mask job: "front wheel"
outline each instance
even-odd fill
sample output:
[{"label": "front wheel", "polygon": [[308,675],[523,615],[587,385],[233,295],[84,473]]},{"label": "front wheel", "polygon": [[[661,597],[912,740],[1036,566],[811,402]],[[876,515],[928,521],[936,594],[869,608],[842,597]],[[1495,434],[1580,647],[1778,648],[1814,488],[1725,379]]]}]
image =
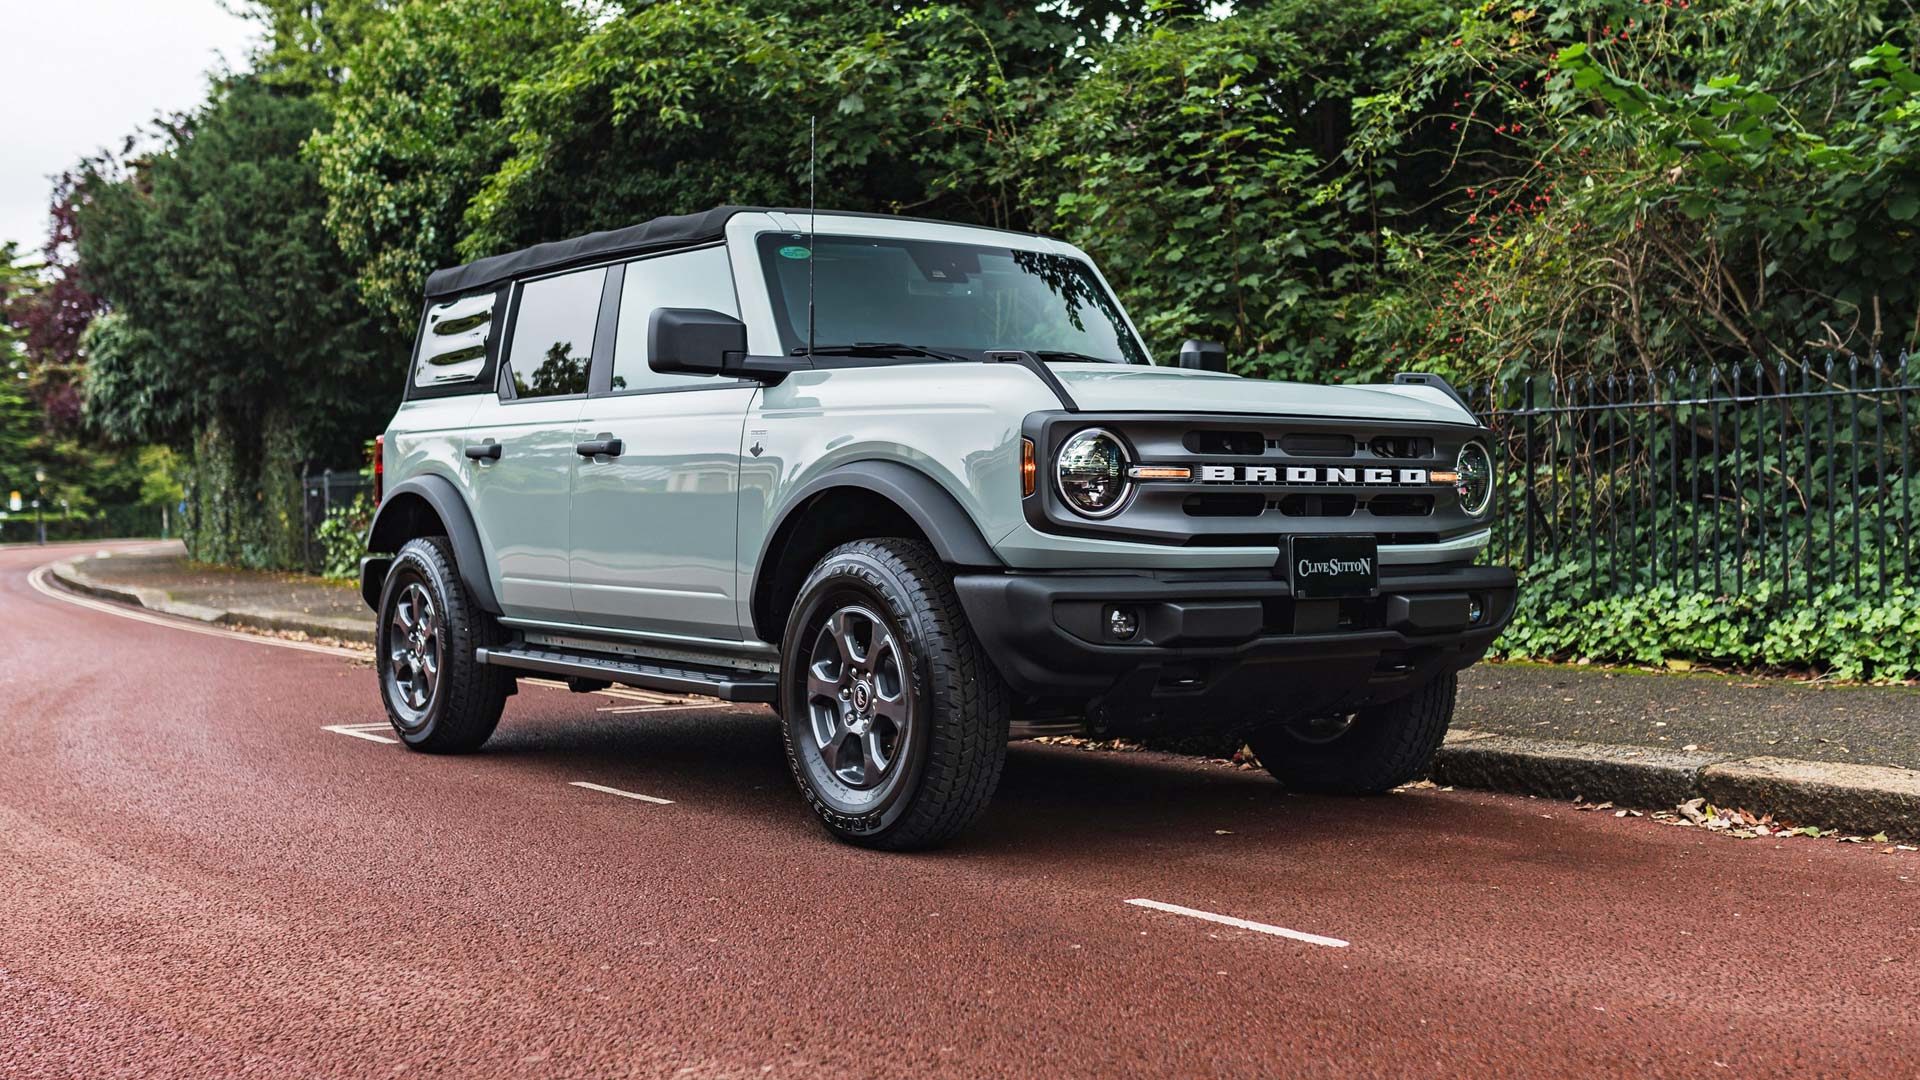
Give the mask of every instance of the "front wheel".
[{"label": "front wheel", "polygon": [[781,709],[787,762],[809,806],[835,836],[856,844],[895,851],[933,847],[957,834],[986,808],[1005,761],[1008,727],[1006,690],[966,621],[945,567],[926,545],[900,538],[850,542],[827,553],[803,584],[786,632],[782,652]]},{"label": "front wheel", "polygon": [[410,540],[395,557],[383,587],[377,629],[375,662],[383,700],[394,731],[409,748],[426,752],[457,753],[477,749],[491,736],[513,686],[510,672],[478,663],[475,650],[489,643],[495,628],[490,616],[476,604],[458,575],[450,544],[443,536]]},{"label": "front wheel", "polygon": [[1280,723],[1254,731],[1247,740],[1263,766],[1292,791],[1354,795],[1379,794],[1422,776],[1428,769],[1450,723],[1457,689],[1457,675],[1451,672],[1409,695],[1359,712]]}]

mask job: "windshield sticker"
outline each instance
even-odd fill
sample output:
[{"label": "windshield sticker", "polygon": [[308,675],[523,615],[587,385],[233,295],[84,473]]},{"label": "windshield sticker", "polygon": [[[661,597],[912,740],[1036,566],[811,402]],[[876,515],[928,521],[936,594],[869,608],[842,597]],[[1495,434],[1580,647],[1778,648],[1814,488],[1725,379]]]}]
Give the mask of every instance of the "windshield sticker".
[{"label": "windshield sticker", "polygon": [[810,255],[810,249],[804,246],[794,245],[780,247],[778,254],[784,258],[793,259],[807,259]]}]

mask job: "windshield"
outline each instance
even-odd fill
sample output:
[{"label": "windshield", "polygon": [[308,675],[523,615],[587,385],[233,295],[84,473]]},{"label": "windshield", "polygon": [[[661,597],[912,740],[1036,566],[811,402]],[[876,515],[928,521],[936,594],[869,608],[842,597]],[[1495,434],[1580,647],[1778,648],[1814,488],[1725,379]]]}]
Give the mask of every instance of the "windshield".
[{"label": "windshield", "polygon": [[[1086,264],[1070,257],[991,246],[871,237],[819,236],[812,241],[815,351],[847,351],[859,346],[910,346],[918,357],[979,359],[988,350],[1027,350],[1048,359],[1143,364],[1147,361],[1115,303]],[[806,234],[761,234],[758,243],[784,348],[791,353],[806,351],[809,246]]]}]

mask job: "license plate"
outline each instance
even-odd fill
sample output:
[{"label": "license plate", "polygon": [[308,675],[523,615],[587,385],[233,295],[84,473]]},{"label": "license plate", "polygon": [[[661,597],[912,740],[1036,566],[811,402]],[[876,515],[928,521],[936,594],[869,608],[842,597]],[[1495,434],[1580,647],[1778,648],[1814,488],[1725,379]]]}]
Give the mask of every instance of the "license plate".
[{"label": "license plate", "polygon": [[1294,595],[1303,598],[1370,596],[1377,591],[1377,541],[1372,536],[1302,536],[1292,538],[1289,546],[1288,571]]}]

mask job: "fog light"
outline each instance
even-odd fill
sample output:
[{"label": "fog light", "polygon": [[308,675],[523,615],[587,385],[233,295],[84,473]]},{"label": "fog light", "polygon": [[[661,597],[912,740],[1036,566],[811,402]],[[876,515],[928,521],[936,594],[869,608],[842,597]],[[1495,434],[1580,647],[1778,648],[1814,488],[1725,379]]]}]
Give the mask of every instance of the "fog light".
[{"label": "fog light", "polygon": [[1111,636],[1117,639],[1124,640],[1132,638],[1138,630],[1138,616],[1133,610],[1116,608],[1109,611],[1109,631]]},{"label": "fog light", "polygon": [[1476,596],[1470,596],[1467,612],[1470,624],[1477,624],[1481,622],[1485,613],[1482,597]]}]

